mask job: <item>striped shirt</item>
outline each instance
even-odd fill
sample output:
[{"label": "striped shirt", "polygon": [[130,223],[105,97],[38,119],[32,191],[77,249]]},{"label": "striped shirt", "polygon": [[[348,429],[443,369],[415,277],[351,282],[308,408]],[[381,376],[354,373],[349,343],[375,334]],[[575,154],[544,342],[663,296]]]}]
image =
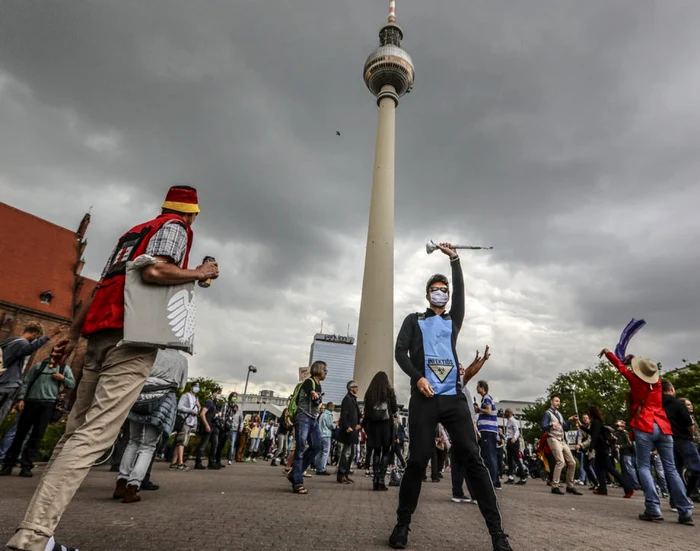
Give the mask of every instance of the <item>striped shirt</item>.
[{"label": "striped shirt", "polygon": [[492,412],[491,416],[480,412],[478,418],[477,427],[480,432],[493,432],[498,433],[498,425],[497,414],[494,401],[490,395],[486,394],[482,399],[481,406],[482,409],[489,407]]}]

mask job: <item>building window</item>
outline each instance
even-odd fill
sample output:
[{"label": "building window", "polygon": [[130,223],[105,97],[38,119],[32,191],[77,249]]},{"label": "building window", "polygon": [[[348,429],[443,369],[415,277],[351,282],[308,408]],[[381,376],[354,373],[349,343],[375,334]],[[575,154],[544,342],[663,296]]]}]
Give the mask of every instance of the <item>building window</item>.
[{"label": "building window", "polygon": [[49,290],[50,291],[45,291],[39,295],[40,301],[43,304],[50,304],[54,296],[52,292]]}]

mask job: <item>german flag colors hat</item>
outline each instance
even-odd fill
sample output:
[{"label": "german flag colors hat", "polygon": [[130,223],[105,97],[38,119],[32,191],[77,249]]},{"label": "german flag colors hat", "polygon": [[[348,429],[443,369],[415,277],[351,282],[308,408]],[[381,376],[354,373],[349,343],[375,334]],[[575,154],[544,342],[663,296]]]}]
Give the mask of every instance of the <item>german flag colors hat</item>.
[{"label": "german flag colors hat", "polygon": [[184,185],[177,185],[170,188],[163,203],[162,208],[182,213],[199,213],[200,209],[198,203],[197,189]]}]

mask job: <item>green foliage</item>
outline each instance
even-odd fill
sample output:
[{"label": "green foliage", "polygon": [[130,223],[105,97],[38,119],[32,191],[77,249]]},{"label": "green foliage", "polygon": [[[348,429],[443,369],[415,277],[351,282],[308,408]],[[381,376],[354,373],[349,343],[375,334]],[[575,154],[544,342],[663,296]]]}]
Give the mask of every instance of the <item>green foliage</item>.
[{"label": "green foliage", "polygon": [[548,387],[546,396],[538,399],[535,405],[524,409],[527,421],[533,426],[523,431],[526,442],[532,442],[541,436],[540,422],[542,417],[549,406],[551,396],[558,394],[561,399],[561,412],[565,419],[577,412],[581,415],[587,411],[591,405],[599,405],[607,423],[612,425],[617,419],[626,419],[626,395],[629,389],[627,382],[618,372],[616,368],[606,361],[601,361],[596,365],[586,369],[572,371],[558,376],[552,384]]},{"label": "green foliage", "polygon": [[700,405],[700,362],[690,363],[687,362],[683,367],[663,375],[663,378],[670,381],[674,385],[676,392],[676,396],[680,398],[687,398],[692,402],[697,412]]},{"label": "green foliage", "polygon": [[60,422],[49,425],[41,442],[38,457],[38,461],[48,461],[50,458],[56,445],[65,432],[66,425],[66,421],[60,421]]}]

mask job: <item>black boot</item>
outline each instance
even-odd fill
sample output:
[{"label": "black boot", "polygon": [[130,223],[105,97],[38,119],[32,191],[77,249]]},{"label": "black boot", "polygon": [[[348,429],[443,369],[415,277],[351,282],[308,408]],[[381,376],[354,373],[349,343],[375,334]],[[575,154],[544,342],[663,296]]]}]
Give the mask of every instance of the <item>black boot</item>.
[{"label": "black boot", "polygon": [[408,524],[404,524],[398,523],[395,527],[389,539],[389,546],[395,549],[405,549],[407,545],[408,539],[408,533],[410,529]]},{"label": "black boot", "polygon": [[510,545],[507,534],[500,533],[502,534],[498,534],[492,535],[492,541],[493,551],[513,551]]},{"label": "black boot", "polygon": [[6,463],[0,471],[0,476],[10,476],[12,473],[13,467],[14,466]]}]

